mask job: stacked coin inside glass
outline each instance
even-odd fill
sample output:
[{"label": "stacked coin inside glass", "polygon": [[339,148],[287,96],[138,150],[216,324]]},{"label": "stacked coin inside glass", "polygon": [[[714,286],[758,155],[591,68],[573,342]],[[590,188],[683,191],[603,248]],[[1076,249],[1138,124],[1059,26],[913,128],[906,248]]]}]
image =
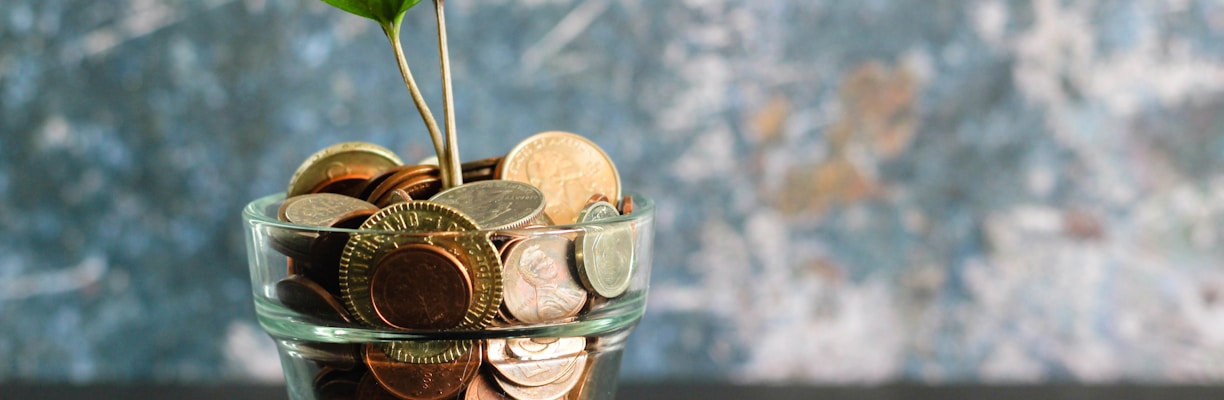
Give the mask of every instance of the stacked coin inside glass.
[{"label": "stacked coin inside glass", "polygon": [[352,142],[330,146],[309,157],[293,175],[284,199],[271,197],[255,201],[245,211],[257,310],[262,324],[278,342],[292,398],[349,399],[379,398],[396,399],[611,399],[624,340],[644,309],[651,247],[653,210],[648,199],[622,194],[616,168],[599,146],[577,134],[547,131],[528,138],[501,157],[462,163],[464,184],[443,190],[436,165],[406,165],[392,152],[375,144]]}]

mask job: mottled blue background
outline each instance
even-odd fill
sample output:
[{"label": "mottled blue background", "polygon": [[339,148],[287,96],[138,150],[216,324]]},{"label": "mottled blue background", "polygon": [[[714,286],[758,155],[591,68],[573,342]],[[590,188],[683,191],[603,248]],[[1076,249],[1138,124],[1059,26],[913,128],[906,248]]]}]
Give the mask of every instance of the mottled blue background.
[{"label": "mottled blue background", "polygon": [[[1062,1],[456,0],[448,8],[463,159],[497,156],[538,130],[569,130],[593,138],[617,161],[626,187],[658,199],[655,267],[648,314],[633,337],[625,361],[626,380],[713,379],[755,382],[1030,382],[1057,381],[1224,382],[1224,74],[1224,1]],[[338,141],[361,140],[384,144],[413,161],[432,151],[377,26],[310,0],[5,0],[0,9],[0,381],[239,381],[280,379],[271,344],[254,321],[238,213],[245,201],[283,189],[294,168],[311,152]],[[424,7],[409,13],[403,38],[426,95],[440,111],[431,13]]]}]

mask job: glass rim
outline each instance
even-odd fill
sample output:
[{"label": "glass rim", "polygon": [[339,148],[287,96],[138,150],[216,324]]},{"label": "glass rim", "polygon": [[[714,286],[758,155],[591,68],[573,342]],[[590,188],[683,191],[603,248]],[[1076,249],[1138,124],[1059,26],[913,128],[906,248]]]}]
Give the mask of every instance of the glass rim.
[{"label": "glass rim", "polygon": [[652,199],[636,192],[626,192],[622,193],[633,199],[633,211],[629,214],[616,216],[595,221],[524,228],[500,229],[482,229],[470,231],[453,231],[419,232],[388,230],[367,230],[351,228],[342,228],[296,224],[282,221],[266,214],[266,206],[285,199],[285,191],[256,198],[243,206],[242,215],[245,223],[255,223],[281,229],[309,232],[330,232],[352,234],[388,234],[411,235],[470,235],[474,233],[489,233],[508,234],[521,233],[526,235],[559,234],[581,231],[589,227],[597,227],[645,220],[654,216],[655,204]]}]

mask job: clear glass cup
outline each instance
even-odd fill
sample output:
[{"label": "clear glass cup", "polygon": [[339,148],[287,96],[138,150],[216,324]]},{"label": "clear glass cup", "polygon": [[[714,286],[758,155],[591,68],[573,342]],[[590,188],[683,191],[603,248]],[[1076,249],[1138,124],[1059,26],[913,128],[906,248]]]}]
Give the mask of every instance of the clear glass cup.
[{"label": "clear glass cup", "polygon": [[[625,341],[644,313],[651,266],[654,205],[650,199],[633,194],[634,209],[628,214],[589,223],[494,231],[412,233],[303,226],[278,221],[277,212],[284,199],[283,194],[256,199],[243,209],[248,256],[255,306],[259,322],[277,344],[290,399],[436,398],[465,399],[496,398],[495,391],[511,398],[613,399]],[[576,316],[559,319],[537,318],[540,322],[521,322],[532,318],[516,318],[500,298],[495,321],[479,330],[410,330],[369,326],[350,313],[331,311],[337,307],[350,311],[343,297],[369,296],[368,292],[337,290],[338,279],[324,260],[336,259],[336,250],[355,237],[407,243],[442,241],[460,242],[487,237],[504,258],[506,245],[534,240],[566,243],[570,246],[568,272],[578,286],[586,289],[586,298]],[[573,259],[585,240],[615,232],[631,237],[632,255],[625,260],[630,265],[628,289],[612,298],[601,297],[586,283]],[[519,276],[508,278],[504,267],[500,278],[503,294],[516,290],[519,304],[524,293],[550,293],[556,287],[536,286]],[[301,276],[314,276],[321,289],[311,292],[296,283]],[[330,300],[314,295],[320,291],[331,294]],[[317,248],[332,248],[326,255],[318,255]],[[540,311],[552,307],[540,303]]]}]

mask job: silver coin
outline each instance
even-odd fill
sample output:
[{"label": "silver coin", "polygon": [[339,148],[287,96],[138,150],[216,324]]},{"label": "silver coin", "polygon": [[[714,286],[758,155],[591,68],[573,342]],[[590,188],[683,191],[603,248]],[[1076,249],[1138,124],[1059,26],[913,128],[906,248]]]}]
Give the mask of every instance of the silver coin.
[{"label": "silver coin", "polygon": [[[634,257],[634,241],[633,232],[627,224],[593,224],[585,225],[575,241],[574,258],[580,280],[588,289],[605,298],[612,298],[623,294],[628,288],[633,271]],[[578,222],[584,224],[616,217],[620,215],[616,207],[607,202],[599,201],[588,205],[579,213]]]},{"label": "silver coin", "polygon": [[490,180],[465,184],[440,192],[429,200],[453,207],[461,211],[473,219],[481,229],[494,230],[518,228],[534,220],[544,211],[545,203],[544,194],[532,185],[516,181],[498,180]]}]

